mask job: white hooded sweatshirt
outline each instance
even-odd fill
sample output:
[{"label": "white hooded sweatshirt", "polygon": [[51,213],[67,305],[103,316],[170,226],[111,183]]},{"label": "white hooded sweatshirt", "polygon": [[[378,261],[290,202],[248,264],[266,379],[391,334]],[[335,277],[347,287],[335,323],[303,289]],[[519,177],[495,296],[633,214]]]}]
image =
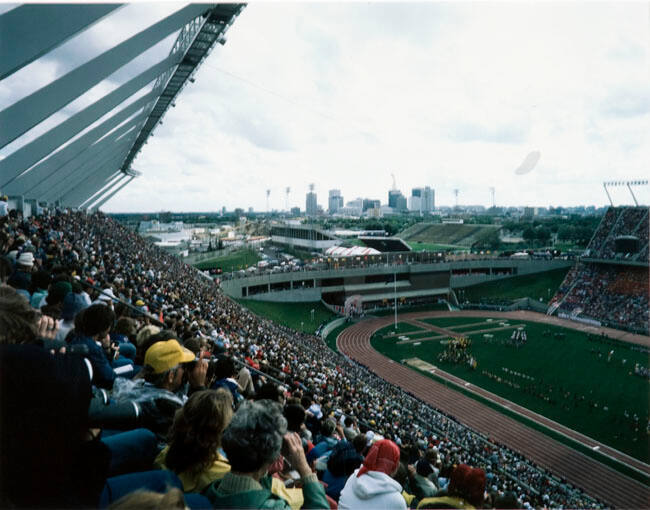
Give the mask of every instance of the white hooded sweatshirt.
[{"label": "white hooded sweatshirt", "polygon": [[400,484],[389,476],[382,472],[376,471],[370,471],[357,478],[358,468],[348,479],[341,493],[338,505],[338,509],[345,510],[370,509],[378,510],[383,509],[388,509],[405,510],[407,506],[405,499],[401,494],[402,488]]}]

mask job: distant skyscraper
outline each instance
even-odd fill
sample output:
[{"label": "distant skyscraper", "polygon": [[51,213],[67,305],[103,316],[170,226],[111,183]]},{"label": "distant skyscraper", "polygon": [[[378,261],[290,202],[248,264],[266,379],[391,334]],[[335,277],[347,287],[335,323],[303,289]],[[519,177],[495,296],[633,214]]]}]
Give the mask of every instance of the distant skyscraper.
[{"label": "distant skyscraper", "polygon": [[313,192],[313,187],[311,187],[311,191],[306,194],[306,212],[307,216],[313,216],[317,215],[318,210],[317,201],[317,196],[315,192]]},{"label": "distant skyscraper", "polygon": [[427,186],[428,187],[413,188],[411,196],[409,199],[409,210],[412,211],[424,213],[433,211],[435,207],[434,190]]},{"label": "distant skyscraper", "polygon": [[388,203],[389,207],[397,211],[403,211],[407,210],[407,203],[406,199],[399,190],[389,190]]},{"label": "distant skyscraper", "polygon": [[415,212],[423,212],[422,196],[424,191],[423,188],[413,188],[412,191],[411,196],[409,200],[409,210]]},{"label": "distant skyscraper", "polygon": [[422,197],[422,208],[424,212],[433,212],[435,209],[435,190],[427,186],[424,189],[424,193]]},{"label": "distant skyscraper", "polygon": [[332,189],[334,190],[329,190],[328,210],[330,214],[334,214],[338,212],[344,205],[343,198],[341,194],[340,190]]},{"label": "distant skyscraper", "polygon": [[380,208],[381,206],[380,200],[370,199],[363,199],[362,206],[363,204],[362,211],[365,212],[370,209]]}]

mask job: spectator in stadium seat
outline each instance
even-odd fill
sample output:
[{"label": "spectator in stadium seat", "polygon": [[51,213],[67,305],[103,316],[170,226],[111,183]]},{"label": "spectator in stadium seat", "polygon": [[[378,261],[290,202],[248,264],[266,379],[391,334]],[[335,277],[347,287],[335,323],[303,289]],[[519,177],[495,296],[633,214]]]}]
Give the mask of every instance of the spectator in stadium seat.
[{"label": "spectator in stadium seat", "polygon": [[51,278],[50,273],[44,270],[37,270],[32,276],[31,295],[30,302],[31,306],[37,309],[40,309],[41,301],[47,296]]},{"label": "spectator in stadium seat", "polygon": [[6,284],[12,272],[12,265],[9,259],[5,256],[0,256],[0,284]]},{"label": "spectator in stadium seat", "polygon": [[241,388],[234,378],[235,372],[235,366],[231,357],[220,357],[215,366],[215,381],[212,385],[212,389],[217,389],[222,387],[227,389],[232,393],[233,400],[236,404],[242,401]]},{"label": "spectator in stadium seat", "polygon": [[429,477],[434,473],[433,469],[429,462],[425,459],[420,459],[415,466],[415,472],[412,477],[411,484],[414,494],[419,500],[430,497],[432,497],[437,493],[438,489]]},{"label": "spectator in stadium seat", "polygon": [[136,325],[134,319],[127,317],[120,317],[117,321],[114,330],[111,334],[111,341],[119,344],[120,350],[120,355],[133,361],[135,360],[136,352],[136,347],[132,340],[134,340],[136,336]]},{"label": "spectator in stadium seat", "polygon": [[323,476],[323,482],[327,484],[326,494],[336,501],[339,501],[340,493],[348,479],[363,462],[364,458],[360,455],[349,441],[342,440],[334,446],[327,461],[327,469]]},{"label": "spectator in stadium seat", "polygon": [[287,423],[278,404],[270,401],[246,401],[241,405],[224,434],[222,440],[223,448],[231,465],[231,472],[225,475],[223,479],[214,482],[204,493],[216,508],[240,508],[291,509],[289,503],[271,492],[272,481],[267,472],[282,450],[293,469],[297,470],[301,477],[304,501],[303,508],[318,509],[328,509],[329,505],[323,488],[307,463],[300,439],[295,433],[287,433]]},{"label": "spectator in stadium seat", "polygon": [[10,286],[0,284],[0,343],[25,343],[42,345],[46,342],[53,340],[56,336],[58,329],[56,322],[50,317],[41,314],[30,306],[23,296]]},{"label": "spectator in stadium seat", "polygon": [[353,440],[360,432],[358,428],[354,419],[350,416],[346,416],[344,420],[344,431],[345,439],[349,441],[353,441]]},{"label": "spectator in stadium seat", "polygon": [[0,196],[0,218],[4,218],[4,217],[8,216],[9,211],[8,208],[8,199],[7,195],[4,195]]},{"label": "spectator in stadium seat", "polygon": [[308,454],[314,446],[311,440],[311,434],[305,425],[305,409],[299,404],[293,403],[285,406],[283,413],[287,421],[287,428],[289,432],[295,432],[300,436],[303,446],[304,451]]},{"label": "spectator in stadium seat", "polygon": [[74,329],[74,320],[77,314],[84,310],[88,306],[81,295],[73,292],[70,292],[65,296],[61,313],[61,318],[58,324],[59,328],[56,339],[60,341],[65,341],[69,332]]},{"label": "spectator in stadium seat", "polygon": [[321,426],[321,433],[317,442],[313,449],[307,454],[307,461],[311,464],[318,459],[322,457],[328,458],[332,450],[339,440],[334,435],[336,428],[336,424],[334,420],[330,418],[325,420]]},{"label": "spectator in stadium seat", "polygon": [[[141,406],[143,413],[142,421],[144,426],[158,435],[162,441],[166,439],[174,418],[175,413],[183,406],[187,398],[183,393],[178,391],[183,387],[185,378],[189,381],[189,394],[205,389],[205,380],[207,369],[207,362],[203,360],[196,360],[194,353],[183,347],[174,339],[154,343],[145,354],[142,378],[134,380],[120,380],[114,389],[113,396],[118,402],[133,401]],[[196,361],[192,368],[184,364]]]},{"label": "spectator in stadium seat", "polygon": [[104,305],[96,304],[89,307],[78,313],[75,319],[75,328],[70,341],[72,345],[78,344],[85,345],[88,350],[87,357],[93,366],[93,383],[100,388],[112,389],[116,374],[111,365],[116,353],[111,349],[109,333],[115,319],[114,312]]},{"label": "spectator in stadium seat", "polygon": [[465,464],[459,464],[452,472],[446,496],[443,494],[421,500],[417,508],[447,508],[468,509],[481,508],[483,503],[485,490],[486,478],[484,470],[479,468],[473,468]]},{"label": "spectator in stadium seat", "polygon": [[183,510],[186,508],[186,503],[182,492],[176,488],[171,488],[168,492],[162,493],[145,490],[139,490],[128,494],[113,503],[109,506],[109,510],[174,510],[172,509]]},{"label": "spectator in stadium seat", "polygon": [[351,475],[340,494],[339,508],[343,510],[348,509],[407,509],[406,501],[402,495],[402,486],[391,477],[397,470],[399,466],[400,451],[396,444],[389,440],[383,439],[373,444],[364,460],[363,465]]},{"label": "spectator in stadium seat", "polygon": [[200,492],[214,481],[222,478],[231,469],[227,459],[220,452],[222,434],[232,418],[232,396],[226,389],[200,391],[194,393],[183,407],[176,413],[170,433],[169,445],[162,450],[155,462],[157,467],[170,469],[178,475],[183,484],[184,492]]},{"label": "spectator in stadium seat", "polygon": [[73,354],[52,354],[36,345],[0,345],[0,449],[2,453],[2,468],[0,472],[0,508],[47,508],[96,507],[107,475],[110,458],[109,448],[98,440],[88,440],[88,410],[91,397],[91,385],[88,367],[81,356]]},{"label": "spectator in stadium seat", "polygon": [[29,290],[31,286],[32,273],[34,265],[34,258],[33,253],[26,251],[17,256],[15,270],[8,280],[8,284],[18,290],[26,292],[29,301],[30,297]]}]

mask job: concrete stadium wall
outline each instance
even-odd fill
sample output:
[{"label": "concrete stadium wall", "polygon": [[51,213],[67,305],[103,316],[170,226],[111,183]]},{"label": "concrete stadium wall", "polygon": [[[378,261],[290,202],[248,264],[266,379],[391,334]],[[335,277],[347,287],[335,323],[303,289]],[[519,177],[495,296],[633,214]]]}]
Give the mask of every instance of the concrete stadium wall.
[{"label": "concrete stadium wall", "polygon": [[345,317],[341,317],[341,318],[336,319],[327,324],[322,330],[321,333],[321,338],[325,339],[329,334],[332,331],[346,322],[347,319]]},{"label": "concrete stadium wall", "polygon": [[[450,288],[460,288],[475,284],[528,274],[532,274],[570,266],[574,262],[563,260],[532,260],[488,259],[481,260],[444,262],[431,264],[384,266],[377,266],[333,270],[317,270],[249,276],[222,281],[221,286],[225,293],[236,298],[244,297],[252,300],[282,302],[308,302],[321,300],[322,292],[345,292],[350,285],[350,280],[360,279],[367,275],[389,275],[406,273],[412,275],[415,282],[423,278],[418,273],[451,273],[455,270],[511,269],[514,274],[510,275],[484,274],[450,275]],[[314,287],[279,290],[243,296],[242,287],[267,286],[283,283],[293,287],[294,283],[307,280]],[[322,279],[347,278],[346,285],[334,285],[322,287],[318,284]],[[406,282],[398,281],[398,297],[400,288]],[[376,284],[367,284],[369,289]]]},{"label": "concrete stadium wall", "polygon": [[[570,267],[576,262],[567,260],[551,260],[547,261],[541,260],[517,260],[510,261],[511,265],[501,264],[492,266],[492,269],[508,267],[516,267],[517,271],[515,275],[485,275],[481,274],[461,275],[452,275],[451,280],[451,285],[453,289],[461,288],[486,282],[504,279],[528,274],[532,274],[566,267]],[[473,268],[484,267],[486,266],[474,265]]]}]

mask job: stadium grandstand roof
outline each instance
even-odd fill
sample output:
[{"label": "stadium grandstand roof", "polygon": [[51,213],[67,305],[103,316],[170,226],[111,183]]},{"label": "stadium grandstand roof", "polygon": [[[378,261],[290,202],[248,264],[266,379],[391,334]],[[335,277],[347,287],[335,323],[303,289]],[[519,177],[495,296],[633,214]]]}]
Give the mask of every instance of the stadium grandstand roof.
[{"label": "stadium grandstand roof", "polygon": [[411,249],[402,239],[395,237],[359,237],[359,240],[363,242],[367,247],[373,248],[382,253],[389,252],[404,252],[411,251]]},{"label": "stadium grandstand roof", "polygon": [[339,246],[334,246],[326,250],[325,255],[333,257],[347,257],[358,256],[379,255],[381,252],[372,248],[357,246],[347,248]]},{"label": "stadium grandstand roof", "polygon": [[[225,44],[225,34],[243,9],[245,4],[190,4],[178,9],[123,41],[117,41],[104,51],[2,109],[0,113],[0,149],[16,142],[19,147],[0,160],[0,192],[18,199],[85,209],[97,209],[141,174],[132,168],[133,161],[182,90],[217,43]],[[74,44],[76,38],[91,26],[116,13],[123,4],[27,4],[15,7],[0,15],[0,83],[29,64],[42,58],[67,41]],[[111,79],[125,67],[156,45],[174,33],[178,34],[167,56],[146,69],[138,69],[134,75],[98,99],[70,113],[70,104],[99,84]],[[43,133],[34,135],[32,129],[56,115],[65,119]]]}]

